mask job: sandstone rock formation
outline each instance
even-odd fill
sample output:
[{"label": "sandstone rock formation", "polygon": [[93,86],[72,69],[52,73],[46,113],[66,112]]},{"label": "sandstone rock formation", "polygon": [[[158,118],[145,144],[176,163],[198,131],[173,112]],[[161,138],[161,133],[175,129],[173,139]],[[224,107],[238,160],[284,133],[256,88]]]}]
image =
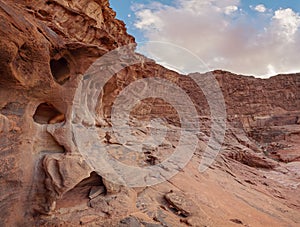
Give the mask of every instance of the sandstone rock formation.
[{"label": "sandstone rock formation", "polygon": [[[0,0],[0,187],[0,226],[7,226],[67,226],[232,226],[236,225],[253,226],[300,226],[300,110],[300,74],[280,75],[264,80],[241,76],[222,71],[214,71],[211,76],[215,76],[222,90],[226,102],[227,120],[226,134],[221,151],[213,165],[204,173],[199,173],[198,168],[211,133],[211,121],[209,105],[205,96],[190,77],[206,77],[206,73],[184,76],[158,65],[153,61],[134,53],[135,42],[133,37],[126,33],[125,24],[115,18],[115,14],[109,6],[108,0],[16,0]],[[197,134],[200,143],[188,165],[175,176],[160,184],[133,188],[117,184],[93,168],[79,151],[80,141],[90,142],[82,129],[95,129],[99,142],[112,157],[129,165],[151,167],[167,158],[176,148],[180,134],[180,119],[174,107],[162,99],[152,98],[143,100],[131,112],[131,124],[136,126],[133,133],[142,141],[152,131],[147,122],[156,118],[162,118],[168,135],[158,148],[150,145],[144,146],[142,152],[133,152],[134,144],[124,144],[118,140],[111,127],[112,106],[118,96],[126,87],[140,78],[166,78],[181,88],[191,97],[201,121],[201,133]],[[92,75],[85,73],[98,58],[115,49],[132,43],[127,54],[136,58],[139,63],[119,70],[105,85],[95,104],[97,116],[87,116],[83,106],[75,117],[77,89]],[[77,138],[71,129],[76,124],[80,125]],[[119,64],[126,64],[127,59],[123,58]],[[98,88],[96,84],[86,89]],[[105,71],[113,70],[106,65]],[[91,105],[88,100],[86,109]]]}]

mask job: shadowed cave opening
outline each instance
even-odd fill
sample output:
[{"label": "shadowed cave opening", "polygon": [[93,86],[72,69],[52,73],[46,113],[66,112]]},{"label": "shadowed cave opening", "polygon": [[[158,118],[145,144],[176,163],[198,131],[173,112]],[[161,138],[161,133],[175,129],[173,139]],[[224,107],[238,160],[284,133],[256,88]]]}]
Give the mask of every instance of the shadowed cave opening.
[{"label": "shadowed cave opening", "polygon": [[81,204],[87,204],[91,198],[107,194],[106,189],[103,183],[102,177],[97,174],[96,172],[92,172],[88,178],[84,179],[79,183],[72,189],[63,195],[61,199],[57,200],[57,202],[56,209],[74,207]]},{"label": "shadowed cave opening", "polygon": [[52,74],[55,79],[59,84],[63,85],[70,77],[70,69],[68,61],[63,57],[57,60],[55,59],[52,59],[50,62],[50,66]]},{"label": "shadowed cave opening", "polygon": [[62,122],[64,119],[64,115],[56,109],[53,105],[46,103],[41,103],[37,108],[33,117],[34,121],[40,124],[45,124]]}]

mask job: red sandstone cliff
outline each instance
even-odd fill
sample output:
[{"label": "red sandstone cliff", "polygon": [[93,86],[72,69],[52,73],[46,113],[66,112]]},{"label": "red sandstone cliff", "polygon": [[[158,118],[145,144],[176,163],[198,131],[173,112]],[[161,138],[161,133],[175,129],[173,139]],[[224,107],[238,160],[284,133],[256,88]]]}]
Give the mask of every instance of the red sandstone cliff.
[{"label": "red sandstone cliff", "polygon": [[[275,76],[267,80],[245,77],[222,71],[213,71],[225,98],[227,117],[227,123],[225,141],[215,163],[204,173],[199,173],[198,168],[210,134],[210,111],[205,96],[189,76],[182,76],[138,55],[143,62],[123,69],[108,81],[97,103],[97,112],[101,121],[97,123],[99,138],[109,149],[114,157],[118,158],[118,152],[124,148],[111,132],[103,132],[101,128],[110,124],[111,108],[115,99],[125,87],[137,79],[157,77],[168,79],[182,88],[191,98],[202,121],[199,146],[189,164],[174,177],[163,183],[149,187],[132,188],[116,185],[95,172],[78,151],[66,126],[71,120],[75,93],[85,72],[95,60],[114,49],[134,42],[134,38],[127,34],[124,23],[115,19],[115,15],[106,0],[56,0],[40,1],[20,0],[16,1],[2,0],[0,4],[0,186],[0,226],[26,225],[49,226],[63,225],[112,226],[229,226],[237,225],[252,226],[298,226],[300,222],[300,161],[300,74]],[[163,160],[178,144],[179,117],[172,106],[160,99],[147,99],[132,111],[132,116],[147,121],[155,117],[164,117],[168,128],[173,130],[160,150],[149,149],[135,159],[136,165],[151,166]],[[147,136],[147,127],[142,125],[136,133],[142,138]],[[132,161],[127,157],[122,157],[126,163]],[[133,56],[134,45],[128,50]]]}]

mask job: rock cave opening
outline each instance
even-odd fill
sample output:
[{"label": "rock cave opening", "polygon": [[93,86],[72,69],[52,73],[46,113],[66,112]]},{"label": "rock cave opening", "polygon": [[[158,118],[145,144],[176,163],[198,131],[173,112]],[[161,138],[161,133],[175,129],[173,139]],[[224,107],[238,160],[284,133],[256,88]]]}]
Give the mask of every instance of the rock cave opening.
[{"label": "rock cave opening", "polygon": [[97,174],[96,172],[92,172],[88,178],[84,179],[79,183],[72,189],[64,194],[61,198],[62,199],[57,200],[56,209],[63,208],[74,207],[81,204],[87,204],[89,200],[106,194],[107,192],[105,187],[103,183],[102,177]]},{"label": "rock cave opening", "polygon": [[70,67],[68,61],[63,57],[59,58],[61,59],[55,60],[57,59],[52,59],[50,62],[50,66],[52,74],[56,81],[57,82],[62,85],[70,78]]},{"label": "rock cave opening", "polygon": [[33,118],[36,123],[43,124],[51,124],[60,122],[64,121],[64,114],[63,114],[59,111],[52,105],[47,103],[41,103],[37,108],[33,117]]}]

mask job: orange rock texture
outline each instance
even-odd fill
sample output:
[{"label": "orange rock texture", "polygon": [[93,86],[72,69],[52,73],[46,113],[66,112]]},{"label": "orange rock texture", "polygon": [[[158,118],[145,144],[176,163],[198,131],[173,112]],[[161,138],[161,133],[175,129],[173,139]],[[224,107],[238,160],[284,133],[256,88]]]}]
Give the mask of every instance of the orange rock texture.
[{"label": "orange rock texture", "polygon": [[[149,226],[300,226],[300,74],[280,75],[264,80],[251,77],[246,77],[218,70],[205,74],[180,75],[135,52],[135,39],[126,32],[125,24],[117,19],[107,0],[0,0],[0,219],[0,226]],[[135,152],[135,143],[122,143],[111,127],[114,102],[128,85],[143,78],[160,78],[171,81],[190,97],[200,120],[200,132],[195,135],[199,141],[190,162],[173,177],[155,185],[132,187],[116,183],[93,167],[86,156],[82,155],[82,148],[91,148],[96,138],[88,138],[84,130],[96,132],[98,141],[101,146],[100,153],[106,152],[117,160],[126,164],[146,168],[156,165],[166,159],[179,144],[181,122],[175,107],[158,97],[144,99],[132,109],[129,125],[136,125],[132,133],[142,141],[150,135],[149,121],[161,118],[167,130],[166,137],[158,147],[145,145],[140,152]],[[211,135],[211,111],[207,98],[191,77],[215,77],[224,97],[226,110],[226,132],[222,147],[213,164],[204,172],[199,172],[198,168]],[[83,101],[88,107],[80,106],[80,111],[75,113],[77,102],[85,91],[77,92],[90,77],[86,72],[100,58],[117,48],[128,45],[127,55],[139,60],[137,64],[121,68],[109,79],[94,101]],[[101,65],[97,72],[97,77],[110,70],[109,65]],[[96,91],[98,86],[96,81],[85,88],[88,92]],[[88,116],[86,110],[93,104],[95,116]],[[119,65],[126,64],[126,58],[122,58]],[[87,93],[90,98],[95,93]],[[204,82],[201,86],[210,86]]]}]

